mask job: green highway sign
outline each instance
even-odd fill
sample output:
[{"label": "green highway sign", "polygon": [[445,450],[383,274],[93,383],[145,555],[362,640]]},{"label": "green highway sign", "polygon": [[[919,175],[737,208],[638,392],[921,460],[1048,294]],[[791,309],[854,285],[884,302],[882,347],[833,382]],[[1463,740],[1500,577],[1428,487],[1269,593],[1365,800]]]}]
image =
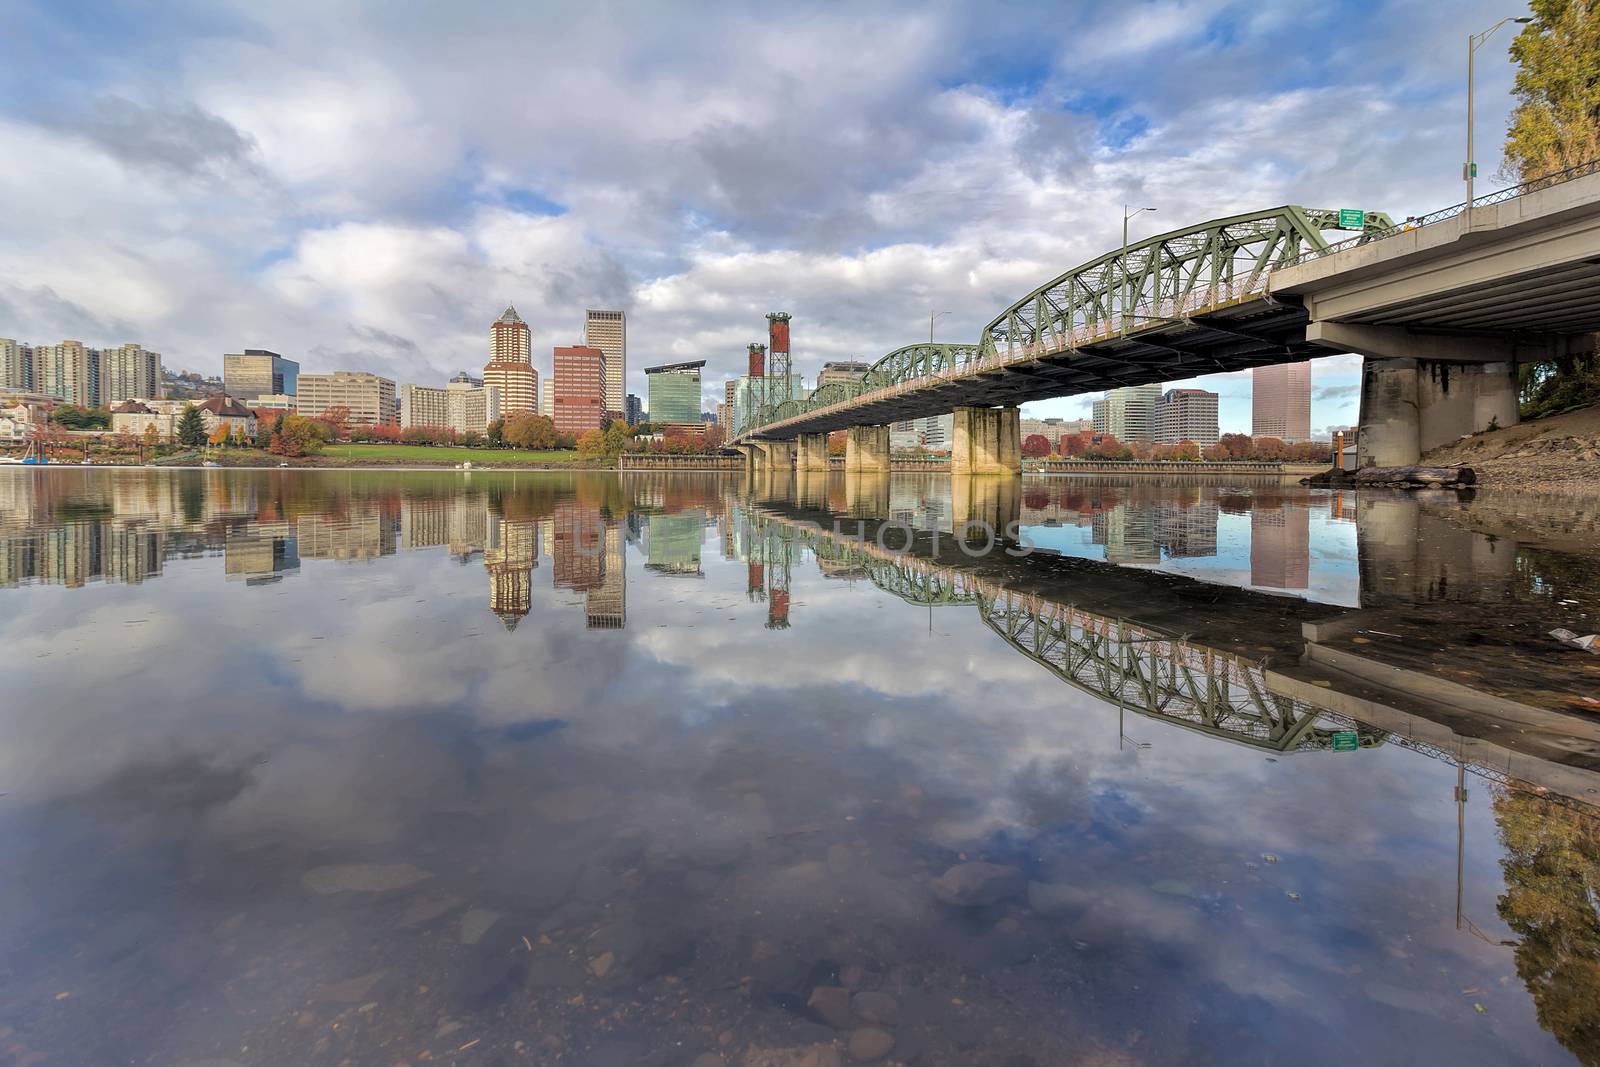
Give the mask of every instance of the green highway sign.
[{"label": "green highway sign", "polygon": [[1358,209],[1340,209],[1338,213],[1338,228],[1343,229],[1363,229],[1365,222],[1365,211]]},{"label": "green highway sign", "polygon": [[1353,731],[1340,731],[1332,734],[1332,747],[1334,751],[1356,751],[1359,746],[1359,734]]}]

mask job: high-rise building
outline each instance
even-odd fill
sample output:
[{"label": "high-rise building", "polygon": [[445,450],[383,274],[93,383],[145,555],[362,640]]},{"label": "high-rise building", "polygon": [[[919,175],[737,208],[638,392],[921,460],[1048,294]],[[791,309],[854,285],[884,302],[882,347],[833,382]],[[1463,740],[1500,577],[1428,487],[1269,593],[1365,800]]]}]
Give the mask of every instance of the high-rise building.
[{"label": "high-rise building", "polygon": [[1218,424],[1218,394],[1201,389],[1186,388],[1168,390],[1159,398],[1156,408],[1156,424],[1155,441],[1159,444],[1173,445],[1187,441],[1203,447],[1216,443],[1219,437]]},{"label": "high-rise building", "polygon": [[10,389],[30,392],[35,390],[33,347],[8,338],[0,338],[0,388]]},{"label": "high-rise building", "polygon": [[538,566],[540,534],[538,524],[532,519],[508,519],[503,516],[488,524],[483,556],[490,587],[490,609],[501,621],[507,631],[512,631],[531,609],[532,571]]},{"label": "high-rise building", "polygon": [[273,352],[259,349],[246,349],[241,353],[224,355],[223,389],[226,394],[246,404],[263,395],[294,395],[298,393],[299,363]]},{"label": "high-rise building", "polygon": [[1102,417],[1097,411],[1095,431],[1111,434],[1123,443],[1154,441],[1156,404],[1162,393],[1159,383],[1113,389],[1104,398],[1104,430],[1098,425]]},{"label": "high-rise building", "polygon": [[1251,552],[1251,586],[1291,590],[1309,588],[1309,508],[1284,502],[1276,507],[1257,501],[1251,512],[1250,554]]},{"label": "high-rise building", "polygon": [[1252,374],[1252,437],[1274,437],[1290,443],[1310,440],[1311,366],[1309,360],[1272,366],[1254,368]]},{"label": "high-rise building", "polygon": [[870,370],[870,364],[858,361],[831,361],[824,364],[817,377],[816,386],[819,389],[831,384],[860,382]]},{"label": "high-rise building", "polygon": [[588,346],[554,347],[553,354],[553,421],[558,432],[580,435],[590,430],[603,428],[605,422],[606,356],[602,350]]},{"label": "high-rise building", "polygon": [[497,387],[478,384],[463,372],[441,389],[407,384],[402,386],[400,393],[400,423],[402,427],[442,427],[452,429],[460,434],[485,433],[488,425],[501,417],[500,393]]},{"label": "high-rise building", "polygon": [[630,427],[638,425],[643,419],[643,409],[640,398],[636,394],[628,393],[625,398],[624,416],[626,422]]},{"label": "high-rise building", "polygon": [[394,381],[368,372],[336,371],[328,374],[302,374],[298,376],[297,410],[300,415],[314,419],[337,407],[345,407],[349,412],[349,421],[354,424],[377,425],[392,424],[396,418],[396,390]]},{"label": "high-rise building", "polygon": [[738,384],[738,378],[729,378],[724,385],[724,401],[723,406],[719,408],[719,414],[725,433],[731,436],[733,429],[733,423],[736,407],[735,401]]},{"label": "high-rise building", "polygon": [[586,627],[590,629],[624,629],[626,620],[625,596],[626,592],[626,552],[622,524],[616,520],[605,520],[603,539],[604,550],[602,576],[598,585],[590,588],[586,596]]},{"label": "high-rise building", "polygon": [[1099,434],[1107,434],[1107,401],[1102,397],[1092,401],[1091,408],[1091,427],[1093,432]]},{"label": "high-rise building", "polygon": [[537,373],[531,362],[531,331],[512,305],[508,305],[502,315],[491,325],[490,344],[490,359],[484,367],[482,379],[485,386],[498,391],[501,416],[509,419],[516,415],[537,413],[539,394]]},{"label": "high-rise building", "polygon": [[699,422],[701,413],[701,373],[705,360],[646,368],[645,373],[648,386],[648,408],[651,424]]},{"label": "high-rise building", "polygon": [[491,324],[490,345],[491,361],[531,362],[531,330],[517,312],[513,305],[509,304],[501,316]]},{"label": "high-rise building", "polygon": [[624,398],[626,367],[626,327],[624,314],[621,310],[587,309],[585,319],[584,346],[601,350],[605,359],[605,378],[604,411],[619,418],[624,412]]},{"label": "high-rise building", "polygon": [[553,404],[553,383],[549,377],[536,381],[538,397],[538,413],[546,417],[553,418],[554,409]]},{"label": "high-rise building", "polygon": [[106,407],[129,398],[156,399],[163,397],[163,376],[160,355],[134,343],[100,349],[91,348],[78,341],[67,340],[55,345],[34,346],[0,337],[0,387],[51,396],[66,403],[87,407]]}]

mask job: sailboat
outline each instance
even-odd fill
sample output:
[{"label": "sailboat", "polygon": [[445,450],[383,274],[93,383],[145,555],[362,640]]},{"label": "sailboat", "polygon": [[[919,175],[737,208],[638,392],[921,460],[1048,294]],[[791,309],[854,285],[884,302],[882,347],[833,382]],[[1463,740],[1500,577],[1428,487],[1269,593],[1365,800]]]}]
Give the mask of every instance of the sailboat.
[{"label": "sailboat", "polygon": [[21,463],[31,465],[43,465],[49,462],[48,458],[38,447],[37,440],[30,440]]}]

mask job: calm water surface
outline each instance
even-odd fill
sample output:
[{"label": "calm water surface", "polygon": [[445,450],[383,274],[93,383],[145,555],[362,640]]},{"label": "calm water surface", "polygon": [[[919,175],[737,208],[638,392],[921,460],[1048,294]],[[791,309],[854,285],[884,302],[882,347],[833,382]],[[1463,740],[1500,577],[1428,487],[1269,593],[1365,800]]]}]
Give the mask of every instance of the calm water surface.
[{"label": "calm water surface", "polygon": [[[1390,613],[1398,627],[1477,610],[1504,620],[1510,655],[1558,616],[1576,628],[1594,607],[1575,592],[1593,561],[1470,530],[1473,506],[1225,483],[1168,487],[1047,478],[976,490],[937,476],[753,486],[721,475],[0,470],[0,1064],[713,1064],[829,1064],[835,1054],[936,1065],[1600,1062],[1600,827],[1585,759],[1546,765],[1451,741],[1447,728],[1363,719],[1357,698],[1298,669],[1300,623],[1355,609]],[[1017,523],[1015,542],[972,557],[948,534],[964,519]]]}]

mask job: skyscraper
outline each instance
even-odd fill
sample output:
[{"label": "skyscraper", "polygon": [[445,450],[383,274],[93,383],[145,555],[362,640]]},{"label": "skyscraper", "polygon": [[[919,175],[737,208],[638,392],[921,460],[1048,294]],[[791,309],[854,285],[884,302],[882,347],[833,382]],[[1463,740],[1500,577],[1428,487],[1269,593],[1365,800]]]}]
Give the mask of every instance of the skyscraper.
[{"label": "skyscraper", "polygon": [[590,309],[586,313],[584,337],[586,346],[600,350],[605,358],[604,412],[612,416],[621,417],[625,409],[626,340],[625,314],[619,310]]},{"label": "skyscraper", "polygon": [[1099,425],[1100,415],[1096,413],[1096,430],[1110,434],[1125,443],[1154,441],[1156,425],[1156,403],[1162,394],[1159,383],[1113,389],[1104,397],[1104,429]]},{"label": "skyscraper", "polygon": [[484,386],[498,390],[501,415],[508,419],[515,415],[536,413],[538,406],[538,375],[531,362],[531,331],[512,305],[508,305],[503,314],[491,325],[490,342],[490,359],[485,365],[483,373]]},{"label": "skyscraper", "polygon": [[603,428],[607,413],[604,401],[607,378],[606,356],[600,349],[588,346],[555,347],[553,354],[553,419],[556,431],[580,435],[590,430]]},{"label": "skyscraper", "polygon": [[299,365],[296,361],[267,350],[245,349],[242,353],[224,354],[224,392],[238,401],[248,403],[262,396],[275,395],[297,395]]},{"label": "skyscraper", "polygon": [[1155,443],[1172,445],[1187,441],[1203,447],[1218,442],[1218,394],[1200,389],[1172,389],[1164,393],[1156,404]]},{"label": "skyscraper", "polygon": [[701,413],[701,372],[706,362],[702,360],[647,368],[645,372],[648,385],[648,410],[651,424],[699,422]]},{"label": "skyscraper", "polygon": [[1274,437],[1290,443],[1310,440],[1311,366],[1309,360],[1252,369],[1252,437]]}]

